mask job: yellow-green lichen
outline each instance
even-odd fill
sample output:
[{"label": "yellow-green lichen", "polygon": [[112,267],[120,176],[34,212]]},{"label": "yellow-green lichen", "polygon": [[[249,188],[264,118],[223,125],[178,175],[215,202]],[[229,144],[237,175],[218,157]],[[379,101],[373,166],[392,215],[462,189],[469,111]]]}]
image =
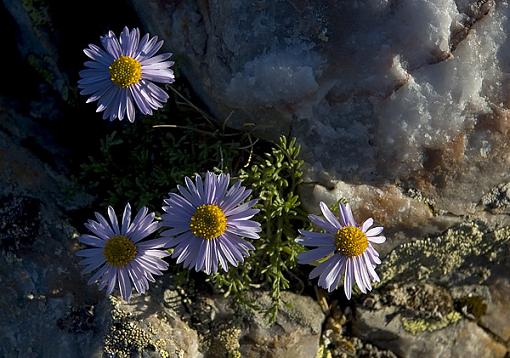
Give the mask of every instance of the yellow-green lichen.
[{"label": "yellow-green lichen", "polygon": [[241,358],[240,346],[239,341],[241,333],[241,329],[232,322],[221,322],[212,332],[209,344],[208,354],[212,357]]},{"label": "yellow-green lichen", "polygon": [[498,229],[493,232],[495,241],[499,242],[508,241],[510,238],[510,227],[503,227]]},{"label": "yellow-green lichen", "polygon": [[[378,270],[382,274],[380,286],[391,281],[410,281],[414,282],[428,280],[432,278],[442,280],[454,273],[470,259],[485,257],[492,261],[501,256],[499,252],[504,242],[510,239],[510,228],[506,227],[493,231],[488,231],[483,223],[475,222],[467,222],[454,226],[442,234],[424,239],[406,243],[398,247],[389,254]],[[482,282],[491,274],[487,269],[481,266],[468,268],[462,270],[466,276],[471,276],[470,280]],[[472,272],[468,270],[476,270]]]},{"label": "yellow-green lichen", "polygon": [[437,320],[413,319],[406,318],[402,318],[402,327],[408,332],[415,335],[425,332],[431,332],[439,330],[444,328],[459,321],[462,317],[460,313],[456,311],[452,311],[445,316],[441,319]]},{"label": "yellow-green lichen", "polygon": [[170,356],[163,348],[166,342],[162,339],[153,339],[151,330],[149,325],[149,332],[141,328],[138,323],[133,321],[130,314],[122,310],[119,306],[119,302],[116,298],[112,297],[110,299],[112,305],[110,325],[104,339],[104,352],[118,358],[129,358],[134,353],[140,353],[145,349],[155,351],[163,358]]}]

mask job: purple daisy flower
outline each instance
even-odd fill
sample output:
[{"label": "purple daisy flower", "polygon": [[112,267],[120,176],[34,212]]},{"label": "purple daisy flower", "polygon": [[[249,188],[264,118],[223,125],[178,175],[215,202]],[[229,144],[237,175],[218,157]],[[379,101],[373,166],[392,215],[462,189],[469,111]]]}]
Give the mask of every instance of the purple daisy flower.
[{"label": "purple daisy flower", "polygon": [[367,219],[361,226],[357,225],[349,205],[340,204],[340,216],[338,220],[326,205],[321,201],[320,206],[324,219],[315,215],[309,215],[310,221],[325,231],[324,233],[319,233],[302,230],[299,231],[302,236],[295,241],[305,246],[315,248],[299,255],[298,262],[302,264],[310,264],[322,259],[328,258],[311,271],[309,278],[313,279],[319,276],[318,285],[330,292],[338,287],[342,279],[346,296],[350,300],[354,281],[362,293],[372,290],[371,281],[381,281],[374,269],[380,262],[379,255],[371,244],[375,243],[379,244],[385,242],[385,237],[380,235],[383,231],[383,227],[370,228],[374,222],[372,218]]},{"label": "purple daisy flower", "polygon": [[162,207],[165,212],[162,218],[162,226],[171,228],[163,232],[162,236],[167,238],[169,246],[176,248],[171,257],[177,258],[177,263],[183,263],[185,268],[193,268],[197,271],[203,271],[208,274],[217,272],[220,264],[224,271],[228,271],[228,263],[236,267],[239,262],[243,262],[245,257],[249,256],[248,250],[255,250],[253,245],[240,238],[244,237],[258,240],[261,229],[260,224],[250,219],[260,211],[253,208],[257,200],[242,203],[250,195],[251,190],[244,188],[239,181],[229,188],[230,178],[228,174],[217,175],[207,171],[204,181],[198,174],[194,182],[189,178],[185,177],[186,187],[177,186],[180,195],[175,193],[170,193],[169,198],[164,201],[167,206]]},{"label": "purple daisy flower", "polygon": [[156,52],[163,46],[163,41],[158,41],[158,36],[150,37],[148,33],[141,38],[138,27],[130,31],[126,26],[121,33],[118,40],[112,30],[100,38],[103,49],[91,43],[84,52],[91,60],[84,63],[86,69],[80,71],[80,79],[78,83],[82,95],[89,96],[86,103],[98,101],[97,112],[103,112],[103,118],[112,121],[116,119],[122,120],[127,112],[127,118],[132,123],[135,119],[135,104],[144,115],[152,115],[153,110],[161,108],[168,98],[168,94],[152,82],[167,83],[174,83],[174,74],[170,67],[175,63],[167,60],[171,57],[172,53],[165,53],[155,56]]},{"label": "purple daisy flower", "polygon": [[88,273],[97,270],[89,280],[88,285],[98,281],[100,290],[106,288],[106,293],[111,294],[118,283],[122,299],[129,300],[133,285],[139,293],[144,293],[149,287],[148,281],[155,282],[153,275],[162,275],[162,271],[167,269],[168,265],[162,258],[170,256],[168,252],[162,249],[166,248],[165,240],[159,239],[141,241],[160,227],[158,222],[154,221],[155,213],[149,213],[147,208],[141,208],[131,223],[131,207],[129,203],[125,206],[120,226],[113,208],[108,206],[108,214],[110,223],[99,213],[94,213],[97,221],[89,220],[85,225],[94,235],[85,234],[79,237],[79,242],[93,247],[78,251],[76,255],[85,258],[79,263],[85,266],[84,273]]}]

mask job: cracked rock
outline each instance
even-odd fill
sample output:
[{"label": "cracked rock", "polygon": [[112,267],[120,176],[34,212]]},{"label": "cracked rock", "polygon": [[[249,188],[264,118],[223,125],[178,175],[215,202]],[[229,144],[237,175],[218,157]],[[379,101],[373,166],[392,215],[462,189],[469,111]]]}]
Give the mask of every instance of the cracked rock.
[{"label": "cracked rock", "polygon": [[[253,123],[258,134],[273,139],[283,133],[292,133],[304,147],[303,153],[308,164],[308,209],[317,208],[319,199],[333,204],[340,198],[348,198],[356,211],[369,207],[377,209],[373,217],[390,229],[420,234],[440,232],[450,225],[452,216],[480,215],[477,205],[483,195],[495,186],[510,179],[508,107],[510,45],[506,38],[510,28],[510,9],[508,1],[476,0],[437,0],[320,2],[310,1],[257,1],[205,2],[196,0],[181,2],[130,0],[147,29],[162,36],[171,50],[183,57],[182,70],[201,98],[220,120],[229,117],[228,124],[238,127]],[[399,192],[398,187],[413,188],[434,204],[434,212],[423,202]]]}]

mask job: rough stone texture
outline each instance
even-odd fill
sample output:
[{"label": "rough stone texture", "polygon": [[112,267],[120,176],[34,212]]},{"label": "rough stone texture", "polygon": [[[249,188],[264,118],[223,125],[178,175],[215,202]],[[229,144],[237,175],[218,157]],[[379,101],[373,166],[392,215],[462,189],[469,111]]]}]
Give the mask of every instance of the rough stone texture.
[{"label": "rough stone texture", "polygon": [[390,253],[379,269],[382,281],[374,293],[361,298],[362,304],[357,307],[353,319],[353,334],[380,347],[391,350],[400,356],[412,357],[417,355],[437,357],[448,356],[504,357],[510,349],[508,332],[510,328],[508,313],[509,262],[507,253],[510,248],[510,229],[506,227],[493,231],[481,223],[465,223],[451,228],[441,235],[401,245]]},{"label": "rough stone texture", "polygon": [[334,357],[345,358],[356,356],[358,357],[381,358],[396,358],[397,356],[391,351],[380,348],[358,338],[348,334],[347,329],[349,320],[352,320],[352,310],[348,306],[344,311],[334,304],[330,309],[330,313],[324,326],[322,335],[320,351],[316,358],[330,358]]},{"label": "rough stone texture", "polygon": [[431,331],[419,332],[420,334],[414,335],[403,328],[399,314],[394,308],[385,307],[376,311],[371,311],[360,309],[355,312],[358,318],[355,323],[354,329],[357,335],[369,341],[376,342],[378,346],[388,349],[403,357],[414,357],[418,356],[429,357],[504,357],[508,350],[504,345],[493,340],[490,335],[475,323],[465,320],[461,320],[442,329]]},{"label": "rough stone texture", "polygon": [[[0,300],[0,357],[34,357],[38,356],[57,357],[88,357],[101,356],[104,321],[95,314],[98,302],[97,292],[84,285],[73,252],[79,247],[73,236],[75,232],[62,212],[64,208],[70,209],[87,203],[86,196],[69,197],[65,195],[64,188],[70,188],[70,183],[63,177],[59,175],[22,145],[28,119],[18,115],[14,117],[7,111],[0,111],[0,281],[3,291]],[[11,125],[16,119],[19,123],[15,131]]]},{"label": "rough stone texture", "polygon": [[[318,350],[322,323],[324,319],[324,315],[319,306],[313,299],[284,291],[282,297],[284,304],[277,317],[275,324],[269,326],[266,319],[261,312],[244,319],[240,339],[240,350],[242,357],[279,357],[283,358],[314,357]],[[266,294],[254,294],[254,301],[263,308],[270,306],[270,297]]]},{"label": "rough stone texture", "polygon": [[[108,310],[106,316],[111,317],[107,326],[107,331],[104,341],[104,352],[120,358],[131,356],[135,353],[146,355],[153,354],[158,357],[182,357],[199,358],[203,356],[198,350],[198,338],[197,333],[178,317],[174,311],[166,309],[162,303],[149,296],[136,296],[128,304],[112,297],[110,310]],[[158,297],[157,293],[153,296]]]},{"label": "rough stone texture", "polygon": [[492,212],[503,213],[507,214],[510,212],[508,211],[510,204],[510,183],[502,183],[491,190],[482,197],[481,204],[488,210]]},{"label": "rough stone texture", "polygon": [[[253,122],[259,134],[271,138],[289,132],[298,137],[309,166],[309,208],[316,208],[318,199],[333,202],[340,197],[348,197],[356,209],[369,208],[376,218],[390,228],[430,232],[444,230],[445,225],[432,214],[478,214],[484,207],[477,206],[483,195],[499,184],[508,182],[510,159],[508,121],[508,68],[510,49],[507,39],[510,9],[506,0],[440,0],[317,2],[309,0],[247,2],[238,0],[228,2],[186,1],[154,1],[130,0],[147,29],[162,36],[170,49],[177,53],[180,67],[207,105],[222,119],[230,115],[228,123],[239,127]],[[409,190],[415,193],[431,205],[427,205]]]},{"label": "rough stone texture", "polygon": [[67,178],[53,169],[51,163],[41,160],[53,157],[45,154],[58,150],[50,138],[41,139],[35,155],[27,144],[27,138],[39,134],[50,135],[32,119],[25,117],[13,110],[4,109],[5,103],[0,98],[0,192],[0,283],[4,291],[0,298],[0,357],[102,357],[104,353],[115,353],[116,358],[140,352],[150,356],[175,357],[199,357],[197,334],[172,311],[160,305],[157,284],[152,296],[136,296],[130,304],[121,303],[112,298],[111,302],[93,286],[87,286],[85,277],[80,274],[79,259],[73,254],[79,247],[75,230],[70,224],[67,212],[89,206],[91,197],[77,190]]},{"label": "rough stone texture", "polygon": [[508,276],[508,272],[510,272],[510,264],[505,267],[505,274],[503,271],[500,276],[490,281],[488,285],[490,291],[491,301],[488,305],[485,314],[481,316],[481,320],[480,324],[497,336],[509,345],[510,345],[510,319],[509,315],[510,309],[510,279]]},{"label": "rough stone texture", "polygon": [[429,280],[450,287],[461,284],[478,284],[485,283],[490,277],[505,277],[502,268],[506,267],[507,253],[510,237],[510,231],[509,227],[498,229],[493,231],[481,222],[468,222],[452,227],[440,235],[432,236],[401,245],[390,253],[378,269],[381,274],[382,285],[389,282],[406,283]]},{"label": "rough stone texture", "polygon": [[[200,341],[200,351],[207,357],[295,357],[313,357],[317,352],[324,318],[324,314],[315,300],[307,297],[288,292],[283,293],[284,304],[279,311],[275,323],[270,326],[262,311],[256,312],[234,303],[232,299],[217,295],[197,294],[189,290],[166,289],[163,294],[164,310],[180,317],[199,333]],[[250,302],[254,302],[263,310],[270,307],[270,295],[264,291],[250,293]]]},{"label": "rough stone texture", "polygon": [[325,316],[317,302],[311,298],[288,292],[283,292],[282,297],[284,303],[278,313],[275,324],[269,324],[264,312],[270,307],[271,299],[267,291],[255,291],[250,293],[249,302],[255,303],[262,311],[256,312],[234,303],[232,299],[217,295],[210,296],[206,294],[187,296],[189,292],[167,289],[163,295],[166,309],[174,312],[198,332],[200,339],[200,351],[204,353],[204,357],[282,357],[305,358],[314,357],[318,350],[322,327]]}]

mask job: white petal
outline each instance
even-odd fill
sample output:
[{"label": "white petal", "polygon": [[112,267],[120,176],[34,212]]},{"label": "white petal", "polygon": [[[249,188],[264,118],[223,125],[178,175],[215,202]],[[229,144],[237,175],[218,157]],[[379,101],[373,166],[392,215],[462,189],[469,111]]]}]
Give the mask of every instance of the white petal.
[{"label": "white petal", "polygon": [[362,227],[362,231],[365,233],[373,224],[373,220],[374,219],[370,218],[368,219],[363,223]]},{"label": "white petal", "polygon": [[384,229],[383,227],[376,227],[369,230],[365,233],[368,236],[376,236],[380,234]]}]

